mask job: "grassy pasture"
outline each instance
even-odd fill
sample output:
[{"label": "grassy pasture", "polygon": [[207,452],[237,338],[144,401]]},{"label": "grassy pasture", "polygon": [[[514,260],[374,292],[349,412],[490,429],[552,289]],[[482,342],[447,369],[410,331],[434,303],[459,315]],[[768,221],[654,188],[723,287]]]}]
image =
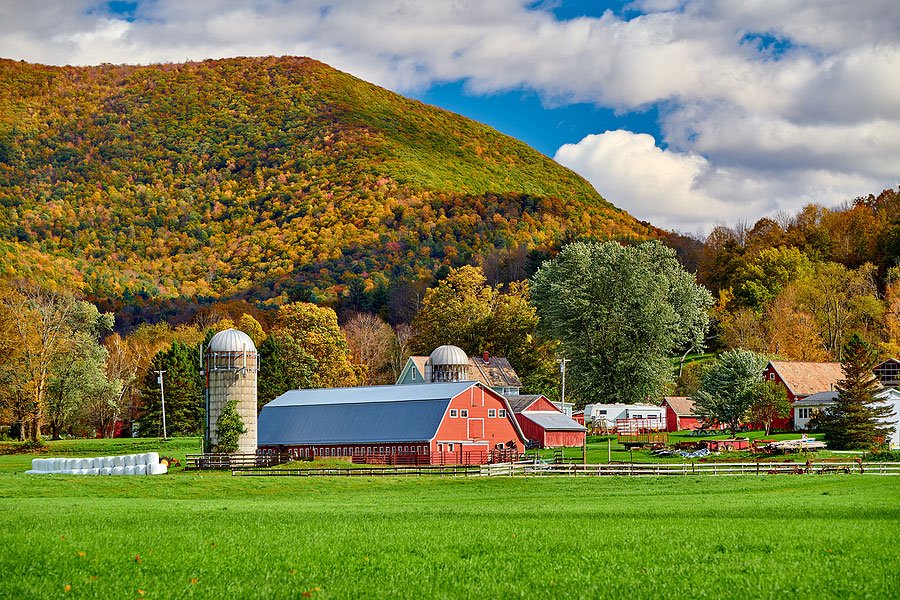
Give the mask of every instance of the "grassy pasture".
[{"label": "grassy pasture", "polygon": [[154,477],[28,476],[0,472],[0,598],[261,598],[586,597],[744,598],[805,597],[893,597],[900,584],[900,560],[894,550],[900,525],[900,478],[867,476],[797,476],[718,478],[500,479],[447,479],[235,478],[223,473],[183,473]]}]

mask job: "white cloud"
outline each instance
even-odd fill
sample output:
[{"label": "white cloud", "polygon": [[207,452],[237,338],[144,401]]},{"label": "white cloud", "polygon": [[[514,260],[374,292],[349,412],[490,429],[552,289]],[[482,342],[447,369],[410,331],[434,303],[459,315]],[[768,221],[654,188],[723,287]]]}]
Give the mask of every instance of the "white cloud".
[{"label": "white cloud", "polygon": [[[752,221],[780,210],[796,210],[813,201],[836,204],[860,194],[857,190],[876,189],[876,181],[863,175],[798,166],[784,170],[788,177],[769,177],[766,170],[718,166],[696,153],[660,149],[651,135],[616,130],[587,136],[577,143],[561,146],[554,159],[585,176],[600,193],[637,217],[659,226],[689,233],[708,231],[713,224],[741,221]],[[798,194],[798,188],[806,191]]]},{"label": "white cloud", "polygon": [[[110,14],[100,0],[6,0],[0,4],[0,56],[53,64],[146,63],[247,55],[308,55],[390,89],[410,91],[443,81],[465,80],[475,94],[522,88],[538,91],[548,103],[588,102],[626,112],[651,106],[660,107],[663,152],[645,139],[611,131],[577,143],[583,163],[572,159],[596,184],[613,203],[627,205],[614,190],[630,194],[636,207],[657,205],[658,191],[639,198],[645,179],[636,169],[595,168],[599,155],[610,161],[609,148],[629,149],[664,169],[669,187],[691,201],[664,204],[658,212],[665,223],[699,222],[691,211],[699,201],[711,222],[749,211],[746,199],[733,191],[720,192],[726,182],[774,196],[767,201],[785,209],[796,197],[829,201],[874,192],[895,183],[900,169],[900,7],[895,0],[846,1],[762,0],[637,0],[622,13],[560,21],[530,0],[456,0],[447,3],[430,0],[261,0],[155,1],[141,3],[133,23]],[[620,178],[613,185],[598,178],[600,173]],[[565,146],[558,156],[574,151]]]}]

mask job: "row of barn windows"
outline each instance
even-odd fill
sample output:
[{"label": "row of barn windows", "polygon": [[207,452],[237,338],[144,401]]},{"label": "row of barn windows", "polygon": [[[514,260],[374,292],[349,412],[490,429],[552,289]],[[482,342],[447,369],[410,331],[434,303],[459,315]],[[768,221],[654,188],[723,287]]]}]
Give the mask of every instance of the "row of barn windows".
[{"label": "row of barn windows", "polygon": [[293,454],[296,456],[308,457],[317,456],[353,456],[376,455],[417,454],[428,454],[428,445],[414,446],[382,446],[338,447],[307,447],[296,449],[295,447]]},{"label": "row of barn windows", "polygon": [[[465,418],[469,417],[467,409],[450,409],[449,414],[450,418]],[[506,409],[499,409],[499,413],[497,409],[488,409],[488,418],[506,418]]]}]

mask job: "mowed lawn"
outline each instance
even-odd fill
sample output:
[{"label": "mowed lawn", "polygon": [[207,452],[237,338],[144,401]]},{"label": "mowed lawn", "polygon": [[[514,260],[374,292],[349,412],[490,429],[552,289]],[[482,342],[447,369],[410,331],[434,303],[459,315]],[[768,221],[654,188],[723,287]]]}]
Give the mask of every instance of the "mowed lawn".
[{"label": "mowed lawn", "polygon": [[3,472],[0,481],[0,598],[513,598],[654,598],[895,597],[900,586],[900,555],[896,541],[900,527],[900,478],[871,476],[807,476],[563,479],[445,478],[241,478],[219,473],[182,473],[153,477],[29,476]]}]

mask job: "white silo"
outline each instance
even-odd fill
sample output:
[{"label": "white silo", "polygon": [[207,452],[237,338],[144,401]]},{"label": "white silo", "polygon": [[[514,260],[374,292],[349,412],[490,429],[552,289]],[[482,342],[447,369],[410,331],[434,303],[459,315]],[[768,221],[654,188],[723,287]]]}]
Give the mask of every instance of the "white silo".
[{"label": "white silo", "polygon": [[234,329],[227,329],[217,333],[211,338],[205,354],[205,368],[207,399],[207,432],[210,449],[219,442],[216,433],[218,420],[227,403],[233,400],[236,402],[236,409],[246,429],[239,439],[237,453],[255,453],[257,449],[257,378],[259,361],[257,350],[251,338],[244,332]]}]

